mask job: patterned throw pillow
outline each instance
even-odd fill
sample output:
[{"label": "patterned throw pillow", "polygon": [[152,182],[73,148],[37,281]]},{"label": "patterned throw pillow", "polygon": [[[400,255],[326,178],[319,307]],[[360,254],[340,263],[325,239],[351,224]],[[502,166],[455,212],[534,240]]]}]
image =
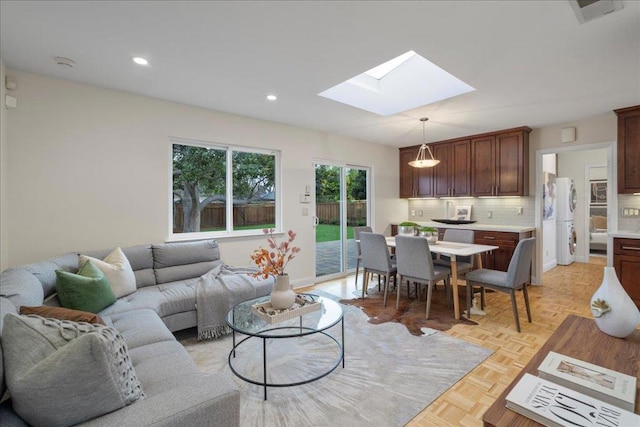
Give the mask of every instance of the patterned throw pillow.
[{"label": "patterned throw pillow", "polygon": [[32,314],[47,318],[53,318],[61,320],[68,320],[76,322],[84,322],[94,324],[107,325],[99,315],[92,313],[78,310],[74,310],[62,307],[46,306],[20,306],[20,315],[28,315]]},{"label": "patterned throw pillow", "polygon": [[99,325],[46,318],[34,315],[28,316],[9,314],[5,316],[2,340],[7,385],[12,398],[14,410],[31,425],[63,426],[80,423],[126,406],[145,396],[136,375],[124,339],[115,329]]},{"label": "patterned throw pillow", "polygon": [[119,247],[115,249],[103,260],[79,254],[79,268],[85,265],[87,261],[92,261],[93,264],[102,271],[111,285],[115,297],[118,298],[128,295],[136,291],[137,288],[135,275],[129,262],[122,250]]},{"label": "patterned throw pillow", "polygon": [[66,308],[94,313],[97,313],[115,302],[116,298],[110,284],[102,272],[90,260],[75,274],[60,270],[56,270],[57,281],[56,282],[56,288],[61,305]]}]

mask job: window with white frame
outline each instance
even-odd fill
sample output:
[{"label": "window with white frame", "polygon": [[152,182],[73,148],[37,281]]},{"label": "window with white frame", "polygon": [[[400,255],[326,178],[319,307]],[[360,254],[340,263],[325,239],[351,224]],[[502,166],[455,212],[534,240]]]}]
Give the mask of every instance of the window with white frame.
[{"label": "window with white frame", "polygon": [[278,188],[279,164],[279,153],[275,151],[243,147],[225,146],[188,141],[172,140],[172,221],[171,228],[173,237],[197,237],[248,234],[267,228],[279,228]]}]

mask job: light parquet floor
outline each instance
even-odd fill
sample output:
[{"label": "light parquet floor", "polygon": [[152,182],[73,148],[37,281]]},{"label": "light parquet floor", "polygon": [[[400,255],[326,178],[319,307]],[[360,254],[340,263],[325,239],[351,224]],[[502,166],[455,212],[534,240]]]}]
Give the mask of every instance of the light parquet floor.
[{"label": "light parquet floor", "polygon": [[[473,427],[482,426],[482,416],[556,329],[568,314],[590,317],[589,303],[592,295],[601,283],[606,259],[601,257],[591,257],[589,263],[575,263],[569,266],[559,266],[544,274],[542,286],[529,286],[529,293],[532,315],[532,323],[527,322],[523,298],[520,292],[517,296],[522,333],[516,332],[508,294],[495,292],[486,294],[486,316],[472,316],[478,325],[457,325],[444,333],[491,349],[495,352],[408,423],[408,427],[437,426],[458,426]],[[344,298],[351,298],[355,289],[353,274],[347,278],[325,282],[306,289],[321,289]]]}]

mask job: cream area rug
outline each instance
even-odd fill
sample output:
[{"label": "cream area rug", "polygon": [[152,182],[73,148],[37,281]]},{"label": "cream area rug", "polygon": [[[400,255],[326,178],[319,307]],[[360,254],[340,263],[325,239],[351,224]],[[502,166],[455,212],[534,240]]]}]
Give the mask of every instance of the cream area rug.
[{"label": "cream area rug", "polygon": [[[345,367],[339,366],[330,374],[314,382],[292,387],[268,387],[268,401],[264,400],[263,387],[246,382],[234,376],[228,365],[228,356],[232,346],[231,335],[211,341],[197,341],[195,329],[178,333],[178,338],[203,372],[208,373],[223,371],[234,379],[241,391],[241,426],[401,426],[408,422],[440,395],[491,354],[489,350],[449,336],[438,331],[425,328],[422,336],[411,335],[403,325],[392,322],[375,325],[368,323],[368,317],[357,307],[343,305],[345,326]],[[269,381],[277,383],[303,381],[333,366],[339,355],[338,346],[329,338],[316,334],[308,337],[267,341],[267,356],[269,368]],[[235,368],[250,378],[258,380],[262,379],[262,339],[252,338],[240,347],[233,362]],[[340,341],[341,332],[339,323],[329,331]]]}]

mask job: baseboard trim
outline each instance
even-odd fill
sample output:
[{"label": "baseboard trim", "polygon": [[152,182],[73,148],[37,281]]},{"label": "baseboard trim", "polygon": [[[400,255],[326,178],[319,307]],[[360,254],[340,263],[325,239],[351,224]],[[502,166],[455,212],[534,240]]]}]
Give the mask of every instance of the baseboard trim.
[{"label": "baseboard trim", "polygon": [[544,273],[551,269],[556,267],[557,265],[557,261],[558,260],[554,259],[543,265],[543,273]]}]

